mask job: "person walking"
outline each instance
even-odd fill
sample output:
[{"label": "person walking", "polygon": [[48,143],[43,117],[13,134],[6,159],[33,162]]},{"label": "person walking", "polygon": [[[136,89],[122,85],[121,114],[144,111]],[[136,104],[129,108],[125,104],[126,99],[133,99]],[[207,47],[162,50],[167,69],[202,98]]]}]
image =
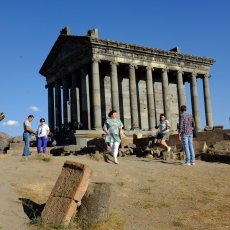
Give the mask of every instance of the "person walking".
[{"label": "person walking", "polygon": [[193,144],[193,130],[195,127],[195,125],[194,120],[192,115],[186,112],[187,111],[187,107],[184,105],[182,105],[180,109],[181,111],[179,122],[179,140],[182,141],[186,157],[184,165],[190,166],[191,165],[195,165],[195,154]]},{"label": "person walking", "polygon": [[25,143],[25,146],[24,147],[22,156],[27,157],[31,154],[29,150],[30,144],[30,139],[32,135],[36,133],[32,128],[31,123],[33,121],[34,117],[33,115],[29,115],[27,119],[25,120],[23,124],[24,130],[23,135],[23,139]]},{"label": "person walking", "polygon": [[160,114],[159,123],[160,124],[155,127],[157,129],[159,129],[156,139],[157,139],[157,143],[160,143],[164,147],[167,152],[170,152],[171,149],[166,142],[167,140],[168,142],[169,138],[170,125],[169,121],[166,119],[165,114],[161,113],[163,114]]},{"label": "person walking", "polygon": [[50,132],[49,126],[46,123],[45,125],[45,120],[46,119],[42,118],[40,120],[40,125],[38,126],[37,135],[37,153],[41,154],[41,147],[42,149],[44,154],[46,153],[46,149],[49,138],[48,140],[48,136]]},{"label": "person walking", "polygon": [[111,148],[113,157],[114,157],[114,163],[117,164],[119,163],[117,159],[118,153],[118,149],[121,142],[120,133],[123,127],[123,125],[120,119],[118,117],[117,119],[117,114],[116,110],[113,110],[109,112],[108,117],[104,124],[103,129],[105,131],[106,135],[105,142],[109,144]]}]

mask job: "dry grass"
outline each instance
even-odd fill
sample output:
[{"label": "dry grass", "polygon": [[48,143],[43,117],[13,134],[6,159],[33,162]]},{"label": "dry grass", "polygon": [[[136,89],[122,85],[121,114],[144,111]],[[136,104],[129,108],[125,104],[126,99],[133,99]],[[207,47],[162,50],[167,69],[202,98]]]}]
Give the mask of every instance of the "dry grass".
[{"label": "dry grass", "polygon": [[145,193],[147,195],[151,195],[152,194],[151,189],[150,187],[145,187],[147,188],[142,188],[139,190],[141,193]]},{"label": "dry grass", "polygon": [[44,154],[37,154],[32,156],[26,157],[22,157],[21,161],[30,161],[37,160],[46,162],[50,162],[52,159],[50,155]]},{"label": "dry grass", "polygon": [[7,156],[7,154],[0,153],[0,160],[6,158]]},{"label": "dry grass", "polygon": [[101,153],[96,152],[95,154],[91,154],[90,157],[90,159],[97,161],[104,161],[104,155]]},{"label": "dry grass", "polygon": [[49,189],[47,189],[48,185],[44,183],[35,183],[33,184],[23,184],[17,185],[13,184],[12,186],[16,189],[16,191],[20,196],[31,200],[37,203],[41,204],[46,202],[50,194]]},{"label": "dry grass", "polygon": [[175,217],[172,221],[172,226],[178,227],[182,228],[180,227],[184,227],[184,225],[181,218],[177,217]]},{"label": "dry grass", "polygon": [[144,209],[151,209],[155,207],[155,205],[149,202],[151,201],[147,200],[144,200],[142,201],[138,201],[134,203],[133,204],[134,207],[136,207]]},{"label": "dry grass", "polygon": [[124,230],[124,227],[125,223],[123,218],[119,215],[115,213],[111,213],[107,221],[95,223],[90,223],[86,220],[81,219],[77,217],[73,218],[68,226],[60,226],[52,227],[47,224],[43,222],[41,218],[37,218],[33,220],[30,224],[36,226],[37,229],[42,230],[49,230],[53,229],[60,230],[119,230]]},{"label": "dry grass", "polygon": [[124,230],[125,223],[123,218],[119,215],[115,213],[111,213],[109,216],[108,220],[106,221],[93,224],[88,223],[87,221],[76,219],[78,230],[119,230]]},{"label": "dry grass", "polygon": [[49,155],[45,154],[36,154],[35,156],[30,159],[40,160],[46,162],[50,162],[51,161],[51,157]]}]

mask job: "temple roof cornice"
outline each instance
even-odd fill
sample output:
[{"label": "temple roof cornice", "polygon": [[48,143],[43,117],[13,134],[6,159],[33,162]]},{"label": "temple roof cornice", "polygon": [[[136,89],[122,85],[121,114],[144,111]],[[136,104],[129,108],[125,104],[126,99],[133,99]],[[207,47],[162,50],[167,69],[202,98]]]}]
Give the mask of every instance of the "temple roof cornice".
[{"label": "temple roof cornice", "polygon": [[179,53],[172,51],[168,51],[160,49],[155,48],[151,48],[143,46],[121,42],[96,38],[90,38],[90,43],[99,47],[101,46],[104,47],[110,47],[116,49],[120,49],[120,50],[137,52],[145,54],[147,54],[155,56],[159,56],[169,58],[175,58],[178,60],[183,60],[196,62],[203,63],[207,65],[211,65],[215,63],[215,60],[211,58],[207,57],[196,56],[185,54]]}]

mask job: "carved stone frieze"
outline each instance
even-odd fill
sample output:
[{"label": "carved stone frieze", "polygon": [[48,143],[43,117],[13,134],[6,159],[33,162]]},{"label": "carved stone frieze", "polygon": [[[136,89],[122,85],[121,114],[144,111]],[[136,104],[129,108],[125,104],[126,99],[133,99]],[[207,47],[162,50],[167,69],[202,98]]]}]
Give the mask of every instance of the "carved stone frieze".
[{"label": "carved stone frieze", "polygon": [[140,53],[140,55],[147,54],[153,56],[162,56],[168,58],[174,59],[176,58],[183,59],[190,62],[191,61],[199,62],[203,64],[210,65],[214,63],[215,62],[212,58],[194,56],[185,54],[177,53],[170,51],[160,50],[162,49],[151,48],[129,44],[126,43],[109,40],[99,39],[100,40],[91,38],[91,44],[96,45],[101,48],[102,47],[109,46],[105,49],[111,48],[115,50],[119,48],[119,50],[121,50],[125,53],[131,52]]},{"label": "carved stone frieze", "polygon": [[110,48],[104,47],[98,47],[94,49],[93,48],[93,53],[97,55],[103,55],[104,59],[106,60],[110,60],[110,57],[114,57],[123,58],[130,61],[126,61],[129,62],[133,60],[156,62],[160,64],[170,65],[187,67],[189,68],[205,70],[207,65],[206,63],[206,66],[202,63],[197,62],[197,63],[186,60],[182,61],[180,59],[176,58],[172,58],[161,56],[153,56],[153,54],[146,53],[142,53],[134,52],[130,50],[114,50]]}]

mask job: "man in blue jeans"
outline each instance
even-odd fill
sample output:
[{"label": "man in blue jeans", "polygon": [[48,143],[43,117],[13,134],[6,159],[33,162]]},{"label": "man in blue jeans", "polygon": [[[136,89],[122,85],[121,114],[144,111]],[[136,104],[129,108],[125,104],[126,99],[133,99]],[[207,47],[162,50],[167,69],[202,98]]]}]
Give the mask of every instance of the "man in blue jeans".
[{"label": "man in blue jeans", "polygon": [[27,157],[30,155],[29,146],[30,148],[30,139],[32,134],[36,134],[35,133],[32,128],[31,123],[33,121],[34,117],[33,115],[29,115],[27,119],[24,121],[23,126],[24,126],[23,139],[25,143],[25,144],[22,156]]},{"label": "man in blue jeans", "polygon": [[182,105],[180,109],[181,111],[179,123],[179,140],[183,142],[183,145],[186,156],[186,159],[184,165],[190,166],[191,165],[195,165],[195,154],[193,144],[193,130],[195,126],[193,116],[187,113],[187,107],[184,105]]}]

